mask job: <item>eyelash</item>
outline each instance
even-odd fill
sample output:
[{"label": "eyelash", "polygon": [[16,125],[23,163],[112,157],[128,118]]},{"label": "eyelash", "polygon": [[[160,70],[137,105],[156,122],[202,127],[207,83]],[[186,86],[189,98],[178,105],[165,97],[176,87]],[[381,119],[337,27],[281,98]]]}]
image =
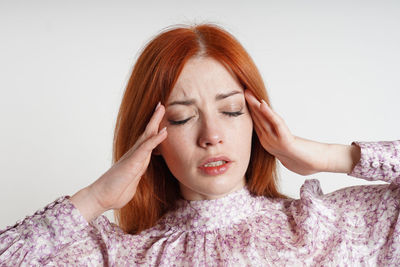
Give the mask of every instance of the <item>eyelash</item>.
[{"label": "eyelash", "polygon": [[[231,117],[237,117],[245,113],[242,113],[244,112],[238,111],[236,112],[222,112],[223,114],[228,116]],[[189,118],[184,120],[178,121],[169,120],[169,122],[173,125],[181,125],[185,123],[191,119],[192,117]]]}]

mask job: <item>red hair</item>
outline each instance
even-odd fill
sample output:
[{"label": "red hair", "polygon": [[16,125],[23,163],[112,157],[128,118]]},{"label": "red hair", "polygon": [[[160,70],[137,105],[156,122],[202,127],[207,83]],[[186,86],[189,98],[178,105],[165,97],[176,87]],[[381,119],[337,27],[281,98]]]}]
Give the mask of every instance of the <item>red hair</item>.
[{"label": "red hair", "polygon": [[[188,59],[195,56],[206,57],[211,57],[222,63],[239,81],[244,89],[251,90],[258,99],[263,99],[269,104],[267,93],[261,76],[252,59],[239,42],[230,34],[219,26],[212,24],[202,24],[191,26],[176,26],[162,31],[145,46],[135,64],[123,96],[116,123],[113,147],[113,163],[117,162],[135,143],[144,130],[158,102],[165,103],[169,96],[180,73]],[[178,181],[171,173],[162,157],[152,155],[148,168],[139,183],[136,192],[131,201],[122,208],[114,211],[114,215],[118,225],[127,233],[136,234],[155,225],[158,220],[169,210],[173,208],[176,200],[182,197],[180,193]],[[249,165],[245,175],[248,190],[255,195],[276,198],[288,198],[277,191],[277,181],[276,158],[265,150],[260,143],[254,130],[253,132],[251,154]]]}]

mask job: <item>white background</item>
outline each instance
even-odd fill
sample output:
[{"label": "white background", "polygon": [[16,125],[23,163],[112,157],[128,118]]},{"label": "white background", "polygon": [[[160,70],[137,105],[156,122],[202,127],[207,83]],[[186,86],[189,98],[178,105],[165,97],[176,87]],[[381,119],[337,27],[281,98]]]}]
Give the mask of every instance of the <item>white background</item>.
[{"label": "white background", "polygon": [[[173,24],[211,22],[216,23],[228,30],[242,43],[254,60],[263,77],[274,108],[285,120],[293,134],[320,142],[350,144],[352,140],[371,141],[399,139],[400,127],[399,121],[400,21],[400,5],[397,1],[237,1],[146,1],[0,1],[0,128],[0,230],[15,223],[63,195],[70,195],[93,182],[111,166],[113,129],[121,98],[132,68],[140,49],[161,30]],[[291,172],[281,166],[281,192],[299,198],[299,190],[305,179],[319,178],[324,194],[347,186],[377,183],[335,173],[321,173],[305,177]],[[112,220],[112,210],[106,213]]]}]

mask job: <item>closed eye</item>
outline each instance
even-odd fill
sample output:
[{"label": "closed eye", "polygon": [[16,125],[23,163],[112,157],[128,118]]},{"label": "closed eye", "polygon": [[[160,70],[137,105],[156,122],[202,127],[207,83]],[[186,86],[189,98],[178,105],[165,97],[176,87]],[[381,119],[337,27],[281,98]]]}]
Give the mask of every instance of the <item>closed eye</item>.
[{"label": "closed eye", "polygon": [[[225,115],[229,117],[237,117],[243,114],[245,114],[240,110],[241,111],[232,112],[221,112]],[[177,121],[171,120],[167,120],[171,123],[169,124],[176,125],[180,125],[184,124],[192,118],[195,116],[191,116],[193,117],[189,117],[188,119]]]},{"label": "closed eye", "polygon": [[243,112],[239,111],[235,112],[224,112],[222,113],[228,116],[235,117],[239,116],[243,114]]},{"label": "closed eye", "polygon": [[169,120],[170,124],[175,125],[180,125],[185,123],[191,119],[192,117],[189,118],[184,120],[178,121]]}]

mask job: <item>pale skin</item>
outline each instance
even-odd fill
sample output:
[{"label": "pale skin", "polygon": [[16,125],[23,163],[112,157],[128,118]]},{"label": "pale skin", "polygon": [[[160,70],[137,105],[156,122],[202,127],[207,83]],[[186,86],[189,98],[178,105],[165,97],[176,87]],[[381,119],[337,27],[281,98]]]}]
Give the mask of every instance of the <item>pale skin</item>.
[{"label": "pale skin", "polygon": [[[294,136],[286,125],[283,119],[264,102],[257,100],[249,90],[245,90],[245,97],[251,113],[257,135],[264,149],[273,155],[288,169],[301,175],[308,175],[320,172],[350,173],[360,159],[361,152],[359,147],[355,145],[328,144],[317,142]],[[167,129],[158,130],[165,112],[165,107],[160,104],[152,116],[145,130],[133,147],[124,154],[115,164],[93,183],[74,194],[70,200],[85,218],[89,222],[108,210],[113,209],[118,209],[126,205],[134,196],[137,186],[149,163],[152,152],[157,146],[167,138]]]},{"label": "pale skin", "polygon": [[[246,182],[245,173],[247,169],[251,154],[251,143],[253,132],[253,121],[245,100],[243,87],[221,63],[211,57],[194,57],[187,61],[171,91],[170,95],[165,103],[166,113],[159,127],[168,126],[168,138],[157,147],[156,151],[164,160],[170,171],[179,183],[180,192],[183,198],[189,200],[207,200],[220,198],[245,186]],[[231,163],[227,171],[221,175],[209,176],[200,171],[198,167],[205,159],[218,156],[226,156]],[[177,120],[185,123],[176,124]]]},{"label": "pale skin", "polygon": [[251,111],[255,130],[264,149],[273,155],[287,168],[292,171],[301,175],[308,175],[320,172],[350,173],[356,164],[360,159],[361,152],[359,147],[355,145],[329,144],[313,141],[298,137],[292,134],[282,118],[263,101],[259,102],[249,90],[245,90],[245,97]]}]

